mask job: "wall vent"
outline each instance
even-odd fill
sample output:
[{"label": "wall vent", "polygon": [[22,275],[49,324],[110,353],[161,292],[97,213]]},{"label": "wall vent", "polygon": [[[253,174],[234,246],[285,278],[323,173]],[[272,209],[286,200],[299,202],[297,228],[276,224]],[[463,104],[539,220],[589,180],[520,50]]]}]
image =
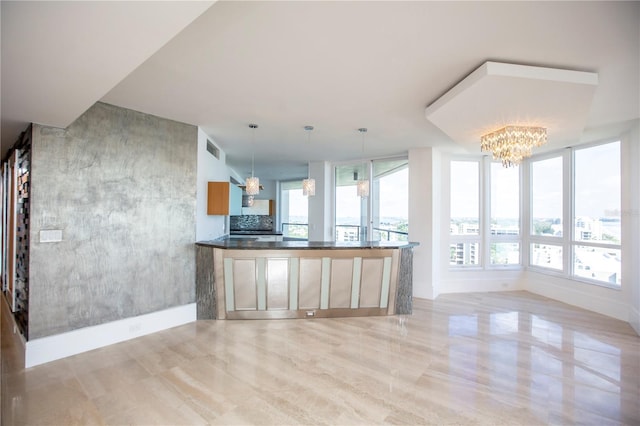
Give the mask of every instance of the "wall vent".
[{"label": "wall vent", "polygon": [[220,157],[220,153],[219,149],[215,146],[211,140],[207,139],[207,151],[213,155],[216,159],[219,159]]}]

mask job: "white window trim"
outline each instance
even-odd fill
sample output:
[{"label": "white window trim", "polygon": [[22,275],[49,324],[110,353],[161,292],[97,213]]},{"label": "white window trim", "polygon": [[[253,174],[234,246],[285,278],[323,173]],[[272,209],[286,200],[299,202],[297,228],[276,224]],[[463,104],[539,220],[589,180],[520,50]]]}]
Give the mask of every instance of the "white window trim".
[{"label": "white window trim", "polygon": [[[451,218],[451,198],[447,207],[447,230],[448,240],[446,256],[448,268],[450,272],[465,271],[479,271],[485,269],[485,242],[483,238],[483,216],[485,206],[483,192],[484,157],[470,156],[453,156],[449,158],[447,170],[449,192],[451,192],[451,162],[474,162],[478,164],[479,205],[478,218],[479,233],[477,235],[455,234],[450,234]],[[473,264],[463,265],[451,265],[450,262],[449,252],[451,244],[457,244],[459,243],[477,243],[479,247],[479,258],[477,266]]]},{"label": "white window trim", "polygon": [[[574,147],[570,147],[534,156],[525,161],[526,172],[524,176],[527,181],[523,188],[528,192],[524,198],[527,205],[523,212],[526,216],[527,231],[523,236],[523,245],[527,251],[525,269],[552,276],[566,279],[576,282],[603,287],[620,291],[625,283],[613,284],[598,280],[594,280],[576,275],[574,270],[573,259],[575,246],[590,246],[598,248],[608,248],[620,250],[624,259],[622,243],[618,244],[603,243],[575,240],[575,229],[573,220],[575,215],[575,158],[574,153],[579,150],[586,149],[601,145],[618,142],[620,143],[621,168],[621,175],[624,173],[622,169],[622,155],[625,143],[622,138],[610,138]],[[563,167],[563,237],[547,237],[532,234],[531,204],[532,200],[531,181],[531,162],[540,161],[556,157],[562,157]],[[561,246],[563,251],[563,271],[531,264],[530,246],[535,243]],[[621,193],[623,183],[621,178]]]},{"label": "white window trim", "polygon": [[[491,164],[500,162],[492,160],[490,156],[485,155],[481,157],[459,156],[452,156],[448,159],[448,163],[459,161],[475,162],[479,164],[479,235],[460,235],[450,234],[451,212],[450,201],[447,207],[447,233],[449,237],[447,246],[448,250],[451,244],[462,243],[478,243],[480,248],[478,265],[452,265],[447,261],[448,270],[453,273],[463,271],[516,271],[524,269],[523,234],[524,225],[523,216],[524,209],[523,200],[523,169],[521,164],[520,169],[519,231],[519,235],[490,235],[491,209],[490,187],[491,179]],[[518,243],[520,247],[519,263],[508,265],[491,264],[490,252],[492,243],[504,243]],[[447,172],[449,192],[451,187],[451,173],[449,165]],[[447,260],[450,255],[447,251]]]},{"label": "white window trim", "polygon": [[[518,236],[507,235],[501,236],[491,236],[490,231],[491,212],[490,195],[490,166],[493,161],[487,155],[480,158],[476,156],[451,156],[448,160],[449,165],[455,161],[470,161],[479,163],[479,223],[480,231],[479,235],[452,235],[449,230],[451,219],[450,200],[446,208],[448,242],[446,248],[455,243],[478,243],[480,248],[478,265],[452,265],[447,260],[447,266],[450,273],[479,270],[491,271],[530,270],[535,272],[576,282],[598,286],[620,291],[624,283],[617,285],[576,275],[573,264],[574,250],[577,245],[620,250],[624,260],[623,243],[617,244],[575,240],[575,229],[573,221],[575,209],[574,203],[575,185],[574,172],[575,168],[574,161],[576,151],[610,143],[619,142],[622,162],[622,154],[626,148],[624,139],[616,137],[536,155],[524,161],[520,166],[520,231]],[[563,226],[563,237],[532,235],[532,201],[531,178],[532,173],[531,162],[548,159],[558,157],[562,158],[563,174],[562,216]],[[562,270],[531,264],[531,244],[546,244],[562,247]],[[491,265],[490,254],[491,244],[496,242],[518,242],[520,246],[520,265]],[[446,170],[449,192],[451,187],[451,178],[450,165]],[[621,175],[624,175],[623,165],[621,165]],[[621,191],[624,184],[621,176]],[[621,201],[621,210],[625,201]]]},{"label": "white window trim", "polygon": [[[491,164],[501,164],[501,162],[494,160],[489,156],[483,156],[483,172],[481,178],[484,178],[485,184],[481,187],[484,192],[483,197],[485,208],[483,211],[484,215],[484,236],[485,242],[484,251],[486,262],[483,269],[500,271],[505,270],[523,270],[523,245],[522,241],[523,229],[523,204],[522,206],[523,192],[522,165],[518,166],[519,174],[519,228],[518,235],[491,235]],[[519,253],[519,260],[518,264],[501,265],[497,264],[491,264],[491,243],[518,243],[520,248]]]}]

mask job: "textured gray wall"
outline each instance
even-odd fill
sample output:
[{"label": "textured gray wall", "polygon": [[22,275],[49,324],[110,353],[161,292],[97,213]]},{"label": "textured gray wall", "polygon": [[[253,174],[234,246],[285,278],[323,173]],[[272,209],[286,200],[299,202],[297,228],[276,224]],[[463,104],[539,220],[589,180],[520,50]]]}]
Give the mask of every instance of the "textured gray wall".
[{"label": "textured gray wall", "polygon": [[[97,103],[66,129],[34,125],[32,172],[29,332],[30,339],[37,338],[195,302],[195,266],[194,262],[197,136],[197,127],[101,103]],[[62,229],[63,241],[50,243],[40,242],[39,231]]]}]

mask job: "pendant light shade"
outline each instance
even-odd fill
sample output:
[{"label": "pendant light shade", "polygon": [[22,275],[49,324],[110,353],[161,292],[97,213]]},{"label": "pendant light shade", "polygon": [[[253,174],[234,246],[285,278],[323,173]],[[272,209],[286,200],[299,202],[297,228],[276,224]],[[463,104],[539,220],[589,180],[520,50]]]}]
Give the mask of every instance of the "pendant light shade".
[{"label": "pendant light shade", "polygon": [[247,194],[251,196],[258,195],[259,191],[259,178],[257,177],[252,177],[254,176],[246,178],[245,185]]},{"label": "pendant light shade", "polygon": [[260,186],[258,177],[254,177],[254,156],[255,134],[255,130],[259,126],[256,124],[249,124],[249,126],[252,130],[252,162],[251,177],[246,178],[245,185],[245,190],[248,195],[254,196],[259,194],[259,186]]},{"label": "pendant light shade", "polygon": [[[315,179],[310,177],[310,164],[308,164],[308,175],[307,179],[304,179],[302,183],[303,196],[315,196]],[[303,128],[307,131],[307,135],[308,145],[310,145],[310,136],[311,132],[315,127],[308,125]]]},{"label": "pendant light shade", "polygon": [[315,194],[315,179],[309,178],[302,180],[302,185],[303,195],[306,196],[314,196]]},{"label": "pendant light shade", "polygon": [[369,196],[369,180],[359,180],[357,183],[357,195],[362,198],[365,198]]},{"label": "pendant light shade", "polygon": [[[369,195],[369,179],[360,179],[357,183],[357,195],[362,198],[367,198]],[[365,133],[367,132],[367,128],[359,128],[358,130],[362,136],[362,155],[363,175],[366,176],[366,168],[364,160],[364,141]]]}]

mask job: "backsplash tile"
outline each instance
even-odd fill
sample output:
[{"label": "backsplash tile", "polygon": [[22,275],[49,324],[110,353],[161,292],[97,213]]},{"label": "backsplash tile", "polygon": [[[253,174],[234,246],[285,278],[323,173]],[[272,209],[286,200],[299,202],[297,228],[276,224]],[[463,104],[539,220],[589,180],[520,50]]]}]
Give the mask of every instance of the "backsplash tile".
[{"label": "backsplash tile", "polygon": [[230,230],[233,231],[259,230],[260,231],[272,231],[274,227],[273,217],[266,215],[242,215],[238,216],[230,216]]}]

